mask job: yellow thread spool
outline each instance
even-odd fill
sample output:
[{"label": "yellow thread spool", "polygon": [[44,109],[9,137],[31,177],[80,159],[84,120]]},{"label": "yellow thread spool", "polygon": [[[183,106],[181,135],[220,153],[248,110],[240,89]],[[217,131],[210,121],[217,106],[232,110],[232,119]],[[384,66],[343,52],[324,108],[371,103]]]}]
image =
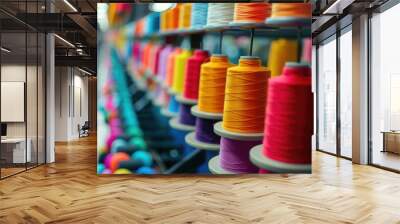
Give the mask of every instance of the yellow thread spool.
[{"label": "yellow thread spool", "polygon": [[271,71],[271,77],[279,76],[282,72],[284,66],[286,62],[296,62],[297,60],[297,50],[298,46],[297,41],[293,40],[285,39],[279,39],[272,41],[269,53],[268,62],[268,67]]},{"label": "yellow thread spool", "polygon": [[227,69],[232,66],[229,62],[227,56],[223,55],[211,55],[210,62],[202,64],[201,69],[200,75],[199,92],[198,107],[200,111],[204,112],[215,113],[223,113],[224,99],[225,89],[226,75]]},{"label": "yellow thread spool", "polygon": [[192,52],[189,50],[183,50],[176,58],[175,60],[173,84],[172,90],[176,93],[178,94],[182,94],[184,85],[184,80],[185,68],[188,58],[192,56]]},{"label": "yellow thread spool", "polygon": [[223,126],[225,130],[240,133],[262,133],[264,129],[265,110],[267,89],[267,81],[270,75],[270,71],[265,67],[261,67],[261,61],[258,57],[248,56],[242,56],[239,61],[239,65],[228,69],[226,81],[224,106],[223,121]]},{"label": "yellow thread spool", "polygon": [[185,3],[181,5],[180,6],[179,23],[179,28],[182,29],[189,28],[191,25],[191,12],[192,4],[190,3]]}]

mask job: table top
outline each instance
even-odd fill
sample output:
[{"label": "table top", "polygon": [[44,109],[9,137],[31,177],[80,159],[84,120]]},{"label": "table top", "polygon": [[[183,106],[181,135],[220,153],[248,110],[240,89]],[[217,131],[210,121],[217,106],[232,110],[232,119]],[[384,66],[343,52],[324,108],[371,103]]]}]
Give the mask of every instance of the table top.
[{"label": "table top", "polygon": [[381,131],[381,133],[388,134],[400,134],[400,131],[391,130],[389,131]]},{"label": "table top", "polygon": [[[25,138],[4,138],[6,139],[1,139],[1,143],[17,143],[24,142],[25,140]],[[30,138],[27,138],[27,141],[30,141]]]}]

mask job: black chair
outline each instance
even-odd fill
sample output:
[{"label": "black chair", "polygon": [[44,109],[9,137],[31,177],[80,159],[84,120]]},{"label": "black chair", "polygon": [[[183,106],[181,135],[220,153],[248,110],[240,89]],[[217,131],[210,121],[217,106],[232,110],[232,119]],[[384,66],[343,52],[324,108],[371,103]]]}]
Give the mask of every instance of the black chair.
[{"label": "black chair", "polygon": [[81,127],[78,123],[78,128],[79,138],[83,137],[87,137],[89,134],[90,124],[89,126],[89,121],[85,121],[85,122]]}]

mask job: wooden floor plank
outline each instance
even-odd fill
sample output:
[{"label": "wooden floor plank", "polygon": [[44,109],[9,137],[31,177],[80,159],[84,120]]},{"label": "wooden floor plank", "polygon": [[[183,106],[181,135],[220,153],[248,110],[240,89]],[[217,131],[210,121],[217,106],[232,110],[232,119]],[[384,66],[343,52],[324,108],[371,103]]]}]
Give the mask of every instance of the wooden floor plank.
[{"label": "wooden floor plank", "polygon": [[139,223],[400,223],[400,175],[368,166],[355,165],[348,161],[318,152],[313,152],[313,175],[260,175],[224,177],[190,176],[170,177],[96,176],[96,138],[92,136],[66,144],[56,144],[56,163],[40,167],[0,181],[0,223]]}]

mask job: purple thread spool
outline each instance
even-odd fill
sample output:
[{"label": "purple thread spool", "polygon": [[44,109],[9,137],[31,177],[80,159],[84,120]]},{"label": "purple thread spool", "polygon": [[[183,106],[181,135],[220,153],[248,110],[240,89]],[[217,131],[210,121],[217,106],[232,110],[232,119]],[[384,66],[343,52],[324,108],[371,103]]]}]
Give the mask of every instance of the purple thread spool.
[{"label": "purple thread spool", "polygon": [[251,148],[262,143],[262,140],[250,141],[236,140],[223,137],[222,136],[220,146],[220,164],[221,168],[231,172],[238,173],[258,173],[259,168],[252,164],[249,157],[249,152]]},{"label": "purple thread spool", "polygon": [[218,122],[219,120],[206,119],[198,117],[196,119],[195,138],[199,141],[207,143],[218,144],[219,144],[220,140],[220,136],[216,135],[213,130],[214,123]]},{"label": "purple thread spool", "polygon": [[192,105],[184,104],[183,103],[180,105],[179,114],[179,122],[182,124],[193,126],[194,126],[196,122],[196,118],[191,114],[191,109]]}]

